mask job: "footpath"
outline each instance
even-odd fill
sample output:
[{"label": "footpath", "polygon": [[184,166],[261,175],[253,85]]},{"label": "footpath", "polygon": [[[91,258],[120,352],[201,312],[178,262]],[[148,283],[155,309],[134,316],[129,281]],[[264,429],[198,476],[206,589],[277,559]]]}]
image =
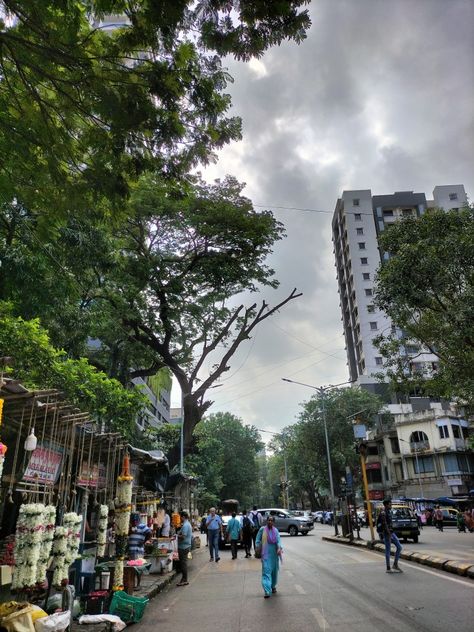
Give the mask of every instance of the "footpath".
[{"label": "footpath", "polygon": [[[474,565],[472,561],[453,560],[447,558],[446,554],[440,554],[436,556],[414,551],[406,551],[405,547],[401,554],[402,559],[420,564],[473,579],[474,579]],[[322,540],[335,543],[379,552],[385,555],[385,547],[383,542],[352,538],[352,541],[349,537],[330,535],[323,535]],[[395,549],[392,545],[392,555],[394,555]]]},{"label": "footpath", "polygon": [[[151,599],[164,590],[168,586],[177,580],[177,576],[181,574],[174,569],[168,573],[161,575],[156,574],[142,575],[139,588],[135,589],[134,596],[145,597]],[[201,546],[192,550],[193,560],[198,559],[205,552],[209,555],[208,549],[202,544],[203,537],[201,539]],[[190,561],[189,568],[192,570],[193,561]]]}]

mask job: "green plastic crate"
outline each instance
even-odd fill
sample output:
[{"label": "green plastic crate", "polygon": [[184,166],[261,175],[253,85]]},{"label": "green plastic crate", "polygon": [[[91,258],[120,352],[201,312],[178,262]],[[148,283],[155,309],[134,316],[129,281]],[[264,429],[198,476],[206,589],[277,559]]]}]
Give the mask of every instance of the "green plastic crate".
[{"label": "green plastic crate", "polygon": [[137,597],[129,595],[123,591],[116,591],[113,596],[110,608],[110,613],[119,616],[125,623],[134,622],[139,622],[142,618],[149,599],[145,597]]}]

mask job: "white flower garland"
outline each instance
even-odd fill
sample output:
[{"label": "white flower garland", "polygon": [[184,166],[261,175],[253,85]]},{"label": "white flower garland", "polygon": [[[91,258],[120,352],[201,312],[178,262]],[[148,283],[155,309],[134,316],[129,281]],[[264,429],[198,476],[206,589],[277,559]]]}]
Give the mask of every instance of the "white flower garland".
[{"label": "white flower garland", "polygon": [[108,514],[109,510],[108,505],[100,505],[99,511],[98,532],[97,541],[98,545],[97,550],[97,556],[102,558],[105,554],[107,525],[108,518]]},{"label": "white flower garland", "polygon": [[15,590],[27,588],[32,586],[36,583],[37,575],[37,567],[41,553],[41,546],[44,530],[44,522],[43,518],[45,510],[45,505],[41,503],[31,503],[21,505],[18,519],[15,540],[15,565],[12,582],[12,589]]},{"label": "white flower garland", "polygon": [[59,587],[68,584],[69,569],[70,565],[77,559],[80,541],[80,526],[83,518],[74,512],[69,512],[64,515],[62,527],[56,527],[53,545],[53,553],[55,560],[55,564],[53,576],[53,584]]},{"label": "white flower garland", "polygon": [[42,583],[45,581],[48,564],[51,553],[54,535],[54,528],[56,517],[56,507],[52,505],[47,505],[43,513],[43,522],[44,526],[43,539],[41,543],[40,555],[37,567],[36,578],[36,583]]},{"label": "white flower garland", "polygon": [[82,520],[82,516],[80,516],[74,512],[69,512],[64,515],[63,524],[66,529],[68,529],[67,552],[66,556],[70,566],[76,559],[77,559],[80,541],[80,532]]},{"label": "white flower garland", "polygon": [[68,531],[64,526],[59,526],[55,528],[53,544],[54,567],[53,580],[53,585],[59,587],[63,585],[68,579],[68,572],[69,566],[66,560]]}]

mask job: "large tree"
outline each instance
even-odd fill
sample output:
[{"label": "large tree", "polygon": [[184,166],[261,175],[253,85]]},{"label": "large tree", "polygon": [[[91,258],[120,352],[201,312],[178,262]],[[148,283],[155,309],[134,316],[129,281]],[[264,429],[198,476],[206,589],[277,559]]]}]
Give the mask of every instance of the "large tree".
[{"label": "large tree", "polygon": [[239,499],[242,507],[247,507],[256,502],[258,491],[259,466],[257,460],[257,455],[264,447],[257,429],[243,424],[241,419],[229,413],[216,413],[204,418],[196,431],[196,441],[193,453],[188,456],[186,462],[186,468],[197,476],[199,480],[198,492],[211,502],[233,498]]},{"label": "large tree", "polygon": [[64,346],[73,357],[86,351],[86,341],[101,341],[88,353],[97,366],[126,383],[133,375],[151,375],[165,365],[174,373],[183,393],[186,451],[191,447],[193,430],[213,402],[207,398],[207,392],[230,366],[230,362],[237,348],[252,336],[256,326],[299,295],[294,290],[271,308],[265,300],[248,306],[239,300],[239,294],[278,286],[266,261],[275,241],[284,236],[283,228],[270,212],[255,212],[250,201],[241,194],[242,185],[230,177],[209,185],[194,176],[185,188],[176,187],[148,173],[134,188],[127,206],[127,218],[111,227],[92,218],[69,219],[66,225],[39,241],[35,234],[35,217],[18,204],[4,205],[0,230],[5,236],[2,249],[4,264],[0,272],[0,290],[4,299],[12,300],[19,315],[39,316],[55,336],[55,342]]},{"label": "large tree", "polygon": [[[471,207],[458,211],[430,210],[418,219],[406,219],[390,227],[380,238],[381,248],[390,255],[378,271],[376,286],[376,302],[393,320],[400,331],[379,337],[377,342],[386,362],[388,373],[397,387],[411,390],[415,386],[430,395],[459,398],[474,404],[474,216]],[[412,374],[409,364],[417,359],[406,355],[406,344],[419,343],[440,358],[438,369],[433,372],[431,367]]]},{"label": "large tree", "polygon": [[[69,213],[71,206],[87,208],[91,205],[106,215],[127,196],[131,185],[142,172],[151,170],[165,177],[180,176],[198,163],[207,163],[216,149],[240,135],[240,119],[228,116],[230,98],[225,89],[230,77],[221,66],[221,57],[228,54],[244,60],[261,55],[268,47],[288,38],[301,42],[310,23],[307,11],[299,9],[307,0],[201,0],[135,0],[0,0],[0,201],[10,201],[14,198],[48,216],[48,226],[55,215]],[[101,20],[106,16],[119,16],[114,29],[105,29]]]}]

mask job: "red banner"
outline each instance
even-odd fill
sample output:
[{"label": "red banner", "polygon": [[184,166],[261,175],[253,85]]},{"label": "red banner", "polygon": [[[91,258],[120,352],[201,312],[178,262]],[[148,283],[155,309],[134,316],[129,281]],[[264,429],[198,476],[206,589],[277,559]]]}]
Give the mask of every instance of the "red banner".
[{"label": "red banner", "polygon": [[374,462],[376,463],[366,463],[366,470],[380,470],[381,468],[381,464],[378,462]]},{"label": "red banner", "polygon": [[369,491],[369,499],[372,500],[383,500],[384,498],[384,493],[383,491],[375,490],[371,490],[373,491]]}]

